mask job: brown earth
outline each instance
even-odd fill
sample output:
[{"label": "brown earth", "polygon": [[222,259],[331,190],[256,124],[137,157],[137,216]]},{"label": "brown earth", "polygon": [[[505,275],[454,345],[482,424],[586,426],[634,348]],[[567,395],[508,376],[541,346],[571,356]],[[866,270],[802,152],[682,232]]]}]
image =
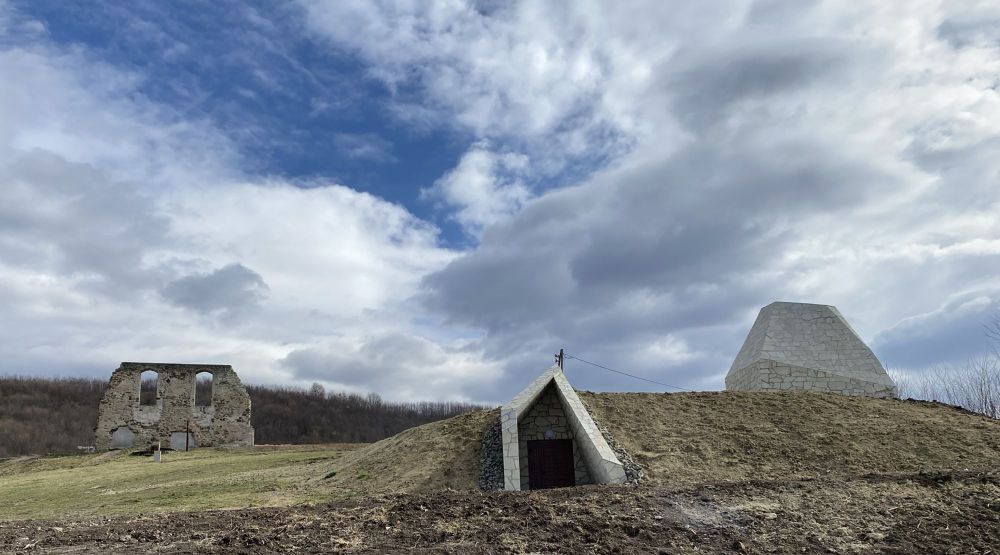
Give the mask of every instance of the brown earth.
[{"label": "brown earth", "polygon": [[321,552],[358,553],[761,553],[923,553],[988,554],[1000,550],[1000,474],[971,472],[874,476],[839,479],[723,483],[684,488],[653,486],[593,486],[521,493],[444,491],[367,497],[362,500],[311,506],[183,513],[142,517],[61,521],[20,521],[4,523],[0,531],[0,550],[7,552],[102,553]]},{"label": "brown earth", "polygon": [[438,553],[910,553],[1000,554],[1000,422],[951,407],[927,402],[871,399],[812,393],[582,394],[597,421],[645,467],[646,477],[638,486],[592,486],[533,492],[478,492],[479,442],[498,411],[484,411],[422,426],[329,460],[317,461],[308,483],[317,499],[329,500],[318,505],[173,513],[168,515],[5,522],[0,527],[0,551],[95,552],[258,552],[287,551],[363,553],[409,552]]},{"label": "brown earth", "polygon": [[[1000,469],[1000,422],[946,405],[920,401],[877,399],[808,392],[770,393],[705,392],[669,394],[579,392],[594,417],[645,469],[644,483],[655,485],[693,485],[707,482],[798,478],[845,477],[874,473],[907,473],[937,470]],[[473,413],[421,426],[358,450],[328,464],[315,482],[319,488],[368,494],[424,491],[441,489],[472,490],[478,487],[480,439],[499,412],[495,410]]]},{"label": "brown earth", "polygon": [[498,409],[471,413],[409,429],[394,436],[349,453],[323,467],[314,480],[317,488],[343,493],[350,492],[361,494],[435,490],[446,488],[461,490],[473,490],[478,488],[480,445],[486,430],[499,414]]},{"label": "brown earth", "polygon": [[872,473],[899,473],[951,469],[1000,469],[1000,422],[952,406],[923,401],[853,397],[826,393],[804,392],[772,393],[750,392],[708,392],[665,394],[643,393],[579,393],[595,419],[646,469],[646,483],[675,485],[722,481],[849,476]]}]

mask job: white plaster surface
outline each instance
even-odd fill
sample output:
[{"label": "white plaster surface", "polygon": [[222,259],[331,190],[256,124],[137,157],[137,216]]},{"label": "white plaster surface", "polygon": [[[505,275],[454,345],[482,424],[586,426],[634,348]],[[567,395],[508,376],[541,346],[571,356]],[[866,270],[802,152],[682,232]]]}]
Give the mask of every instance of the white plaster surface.
[{"label": "white plaster surface", "polygon": [[777,302],[762,308],[726,378],[726,388],[730,390],[815,390],[878,397],[896,397],[895,385],[873,353],[834,306],[813,304]]}]

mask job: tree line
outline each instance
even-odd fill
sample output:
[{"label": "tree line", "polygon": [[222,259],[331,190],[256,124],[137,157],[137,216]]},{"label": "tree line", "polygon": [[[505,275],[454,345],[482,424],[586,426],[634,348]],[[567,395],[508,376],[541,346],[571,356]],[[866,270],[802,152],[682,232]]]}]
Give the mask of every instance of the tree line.
[{"label": "tree line", "polygon": [[[252,402],[251,423],[255,430],[255,441],[259,444],[292,444],[378,441],[411,427],[485,408],[476,404],[439,402],[395,403],[383,401],[377,394],[361,395],[352,393],[326,392],[319,383],[309,389],[250,385],[246,387]],[[32,454],[75,453],[78,446],[92,446],[98,406],[107,386],[106,380],[67,378],[0,377],[0,458]],[[208,384],[199,381],[197,394],[203,395]],[[143,383],[143,389],[148,390],[149,384]]]}]

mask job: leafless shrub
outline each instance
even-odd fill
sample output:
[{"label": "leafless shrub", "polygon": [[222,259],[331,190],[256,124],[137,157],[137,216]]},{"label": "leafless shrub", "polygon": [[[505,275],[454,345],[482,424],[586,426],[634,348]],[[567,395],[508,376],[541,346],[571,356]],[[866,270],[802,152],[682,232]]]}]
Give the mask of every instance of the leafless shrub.
[{"label": "leafless shrub", "polygon": [[936,401],[959,406],[992,418],[1000,418],[1000,356],[990,354],[971,359],[963,365],[940,365],[920,373],[893,372],[893,377],[899,390],[899,396]]}]

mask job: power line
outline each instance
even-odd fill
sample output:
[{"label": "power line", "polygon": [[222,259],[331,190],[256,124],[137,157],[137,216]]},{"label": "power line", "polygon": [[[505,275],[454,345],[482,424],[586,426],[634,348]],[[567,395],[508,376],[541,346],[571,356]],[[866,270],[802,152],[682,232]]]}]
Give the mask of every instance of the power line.
[{"label": "power line", "polygon": [[692,390],[653,380],[617,370],[595,363],[585,360],[567,353],[563,355],[566,358],[573,359],[605,370],[655,384],[688,392],[692,392]]}]

